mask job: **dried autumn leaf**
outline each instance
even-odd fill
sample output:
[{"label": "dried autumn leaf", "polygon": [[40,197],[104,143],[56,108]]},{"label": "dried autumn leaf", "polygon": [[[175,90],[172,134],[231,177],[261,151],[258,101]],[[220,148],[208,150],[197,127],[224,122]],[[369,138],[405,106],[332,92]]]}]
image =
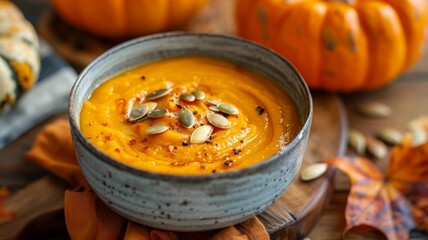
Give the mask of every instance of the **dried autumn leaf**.
[{"label": "dried autumn leaf", "polygon": [[8,212],[4,210],[3,209],[3,205],[4,199],[10,195],[10,191],[5,187],[1,188],[0,189],[0,219],[10,219],[14,217],[14,214],[12,212]]},{"label": "dried autumn leaf", "polygon": [[345,157],[327,161],[328,163],[333,165],[347,174],[350,178],[352,184],[348,198],[345,215],[347,224],[344,234],[355,227],[367,225],[378,229],[390,240],[395,240],[408,239],[410,230],[415,228],[428,232],[428,143],[415,147],[411,147],[411,139],[408,135],[402,143],[394,147],[391,152],[389,167],[384,175],[373,162],[367,159],[359,157]]}]

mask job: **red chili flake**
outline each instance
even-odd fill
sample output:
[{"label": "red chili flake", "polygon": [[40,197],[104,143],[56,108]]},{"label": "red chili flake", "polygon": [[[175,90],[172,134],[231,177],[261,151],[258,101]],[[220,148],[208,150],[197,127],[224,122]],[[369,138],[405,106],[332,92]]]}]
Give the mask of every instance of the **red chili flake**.
[{"label": "red chili flake", "polygon": [[135,139],[131,139],[130,141],[129,139],[128,145],[130,145],[131,146],[136,144],[137,140]]},{"label": "red chili flake", "polygon": [[140,152],[144,152],[148,150],[150,148],[148,146],[144,146],[140,151]]},{"label": "red chili flake", "polygon": [[241,152],[241,150],[237,149],[233,149],[233,153],[236,155],[240,154]]},{"label": "red chili flake", "polygon": [[136,98],[137,101],[140,102],[145,99],[143,97],[142,95],[137,95]]},{"label": "red chili flake", "polygon": [[142,77],[141,75],[141,79],[144,80],[147,78],[143,75]]},{"label": "red chili flake", "polygon": [[258,115],[262,115],[265,111],[265,109],[259,106],[258,107],[257,105],[256,110],[258,113]]},{"label": "red chili flake", "polygon": [[203,164],[201,164],[200,167],[202,169],[207,169],[207,166]]},{"label": "red chili flake", "polygon": [[114,151],[118,153],[120,152],[120,149],[119,148],[115,148]]},{"label": "red chili flake", "polygon": [[217,171],[218,170],[214,169],[213,168],[212,173],[217,173]]},{"label": "red chili flake", "polygon": [[106,141],[110,141],[112,138],[112,134],[110,133],[106,135],[105,138]]},{"label": "red chili flake", "polygon": [[244,143],[244,140],[240,140],[240,143]]},{"label": "red chili flake", "polygon": [[102,123],[103,126],[108,126],[108,123]]}]

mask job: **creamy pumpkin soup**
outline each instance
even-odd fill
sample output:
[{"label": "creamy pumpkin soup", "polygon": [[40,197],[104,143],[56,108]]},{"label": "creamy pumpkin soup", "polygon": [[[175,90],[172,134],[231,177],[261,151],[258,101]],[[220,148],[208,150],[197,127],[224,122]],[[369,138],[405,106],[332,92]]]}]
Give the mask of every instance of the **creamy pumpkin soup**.
[{"label": "creamy pumpkin soup", "polygon": [[148,171],[172,174],[207,174],[243,168],[264,160],[278,152],[292,140],[301,128],[296,106],[287,93],[271,80],[260,74],[236,64],[213,58],[190,56],[169,59],[147,64],[125,72],[106,81],[98,87],[84,104],[81,112],[80,125],[82,133],[100,150],[121,162]]}]

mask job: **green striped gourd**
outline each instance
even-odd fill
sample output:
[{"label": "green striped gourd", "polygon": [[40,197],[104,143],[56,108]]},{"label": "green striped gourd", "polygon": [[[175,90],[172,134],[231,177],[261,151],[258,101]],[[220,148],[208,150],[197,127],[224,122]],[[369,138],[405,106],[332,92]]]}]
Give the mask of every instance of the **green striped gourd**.
[{"label": "green striped gourd", "polygon": [[34,85],[37,80],[40,69],[39,46],[37,35],[33,27],[24,17],[20,10],[14,4],[9,1],[0,1],[0,114],[7,112],[20,96],[24,92],[28,90]]}]

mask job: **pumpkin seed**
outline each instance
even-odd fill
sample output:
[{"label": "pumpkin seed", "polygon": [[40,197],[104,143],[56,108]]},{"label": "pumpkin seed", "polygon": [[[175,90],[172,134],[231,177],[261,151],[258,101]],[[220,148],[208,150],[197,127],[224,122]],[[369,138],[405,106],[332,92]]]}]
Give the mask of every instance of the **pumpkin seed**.
[{"label": "pumpkin seed", "polygon": [[191,94],[188,94],[184,93],[186,94],[181,94],[179,95],[179,99],[184,101],[187,102],[193,102],[195,100],[195,96]]},{"label": "pumpkin seed", "polygon": [[364,116],[369,117],[378,118],[383,117],[387,117],[391,115],[392,111],[392,109],[387,105],[383,103],[379,102],[373,102],[375,101],[371,102],[367,102],[363,104],[358,108],[358,112]]},{"label": "pumpkin seed", "polygon": [[414,119],[410,121],[410,123],[408,125],[409,129],[412,129],[417,128],[422,129],[427,128],[428,131],[428,125],[426,124],[428,121],[428,115],[426,116],[422,116]]},{"label": "pumpkin seed", "polygon": [[394,145],[400,143],[402,139],[402,135],[398,130],[391,128],[384,128],[378,132],[376,136],[385,143],[390,145]]},{"label": "pumpkin seed", "polygon": [[204,125],[199,127],[193,131],[190,137],[190,143],[196,144],[203,143],[208,140],[211,135],[213,131],[213,127],[209,125]]},{"label": "pumpkin seed", "polygon": [[168,110],[165,108],[155,108],[146,115],[150,118],[160,118],[166,116],[168,114]]},{"label": "pumpkin seed", "polygon": [[169,128],[168,126],[161,124],[156,124],[158,125],[154,125],[149,127],[145,129],[145,133],[149,135],[159,134],[164,132],[168,130]]},{"label": "pumpkin seed", "polygon": [[220,103],[220,102],[215,100],[209,99],[205,101],[206,104],[212,106],[217,106],[222,103]]},{"label": "pumpkin seed", "polygon": [[226,104],[222,103],[217,106],[218,110],[224,113],[231,115],[238,115],[239,113],[238,109],[235,107],[229,104]]},{"label": "pumpkin seed", "polygon": [[387,149],[386,145],[382,142],[376,139],[370,137],[368,138],[367,139],[367,149],[368,153],[378,159],[382,159],[382,158],[386,157],[387,153]]},{"label": "pumpkin seed", "polygon": [[148,112],[149,112],[156,108],[157,104],[156,102],[147,102],[142,105],[144,105],[148,107]]},{"label": "pumpkin seed", "polygon": [[219,114],[213,113],[207,113],[206,115],[207,119],[210,123],[211,124],[216,127],[223,129],[227,129],[231,127],[231,124],[229,120],[223,116]]},{"label": "pumpkin seed", "polygon": [[148,107],[144,105],[139,105],[131,110],[128,117],[129,121],[134,122],[138,121],[144,118],[148,111]]},{"label": "pumpkin seed", "polygon": [[348,143],[357,153],[361,155],[365,153],[367,142],[365,136],[359,131],[354,129],[350,129],[348,133]]},{"label": "pumpkin seed", "polygon": [[328,168],[328,164],[326,163],[316,163],[308,166],[301,172],[301,179],[304,181],[310,181],[318,178],[324,174],[327,170]]},{"label": "pumpkin seed", "polygon": [[219,112],[219,110],[216,106],[212,105],[214,106],[209,106],[208,109],[214,112]]},{"label": "pumpkin seed", "polygon": [[193,126],[195,122],[195,118],[193,114],[190,110],[186,109],[182,109],[179,113],[178,115],[179,121],[184,127],[189,128],[193,127]]},{"label": "pumpkin seed", "polygon": [[198,100],[203,100],[205,97],[205,93],[203,91],[199,90],[196,90],[192,92],[192,95]]},{"label": "pumpkin seed", "polygon": [[146,96],[146,99],[149,100],[153,100],[158,99],[165,96],[171,92],[172,90],[172,88],[163,88],[165,89],[160,89],[153,92],[152,92]]},{"label": "pumpkin seed", "polygon": [[427,134],[424,129],[417,127],[415,127],[411,129],[411,143],[412,147],[417,147],[427,142],[428,141],[428,137]]}]

